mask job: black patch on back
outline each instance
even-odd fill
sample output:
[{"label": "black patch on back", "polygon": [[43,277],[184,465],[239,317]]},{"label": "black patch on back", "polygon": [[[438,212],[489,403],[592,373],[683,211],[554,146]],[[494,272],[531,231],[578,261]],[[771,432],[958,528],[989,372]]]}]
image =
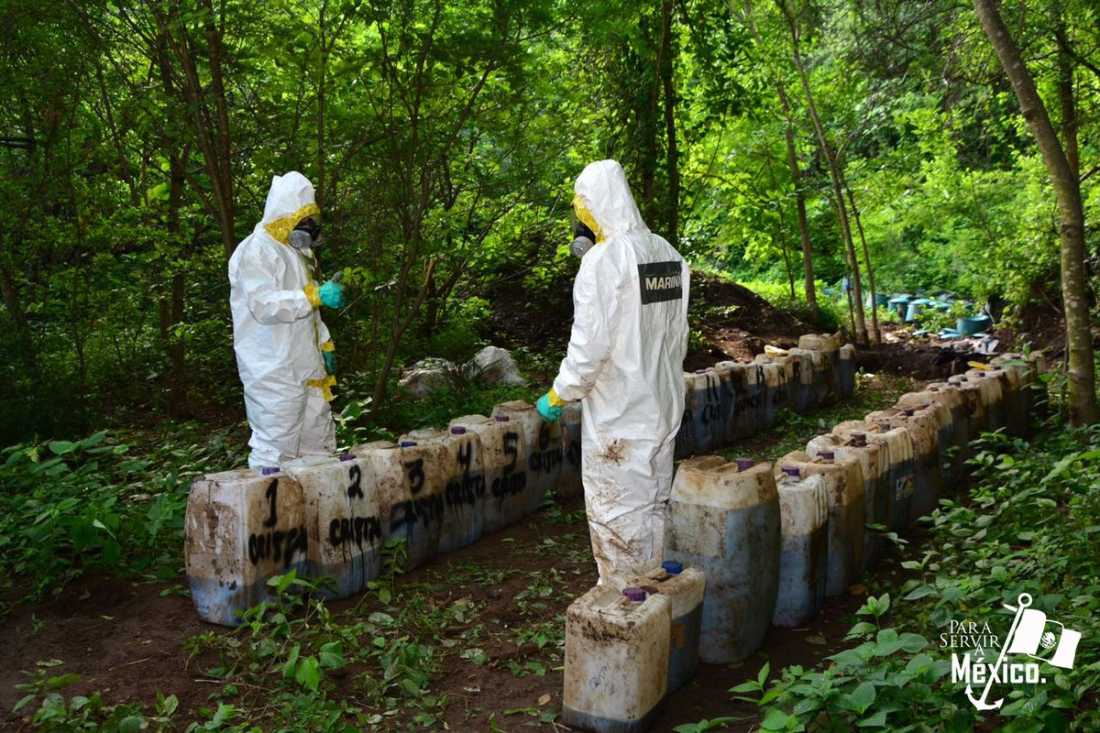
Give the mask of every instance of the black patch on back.
[{"label": "black patch on back", "polygon": [[653,303],[681,299],[683,295],[682,270],[682,261],[675,260],[671,261],[639,264],[638,268],[640,280],[641,305]]}]

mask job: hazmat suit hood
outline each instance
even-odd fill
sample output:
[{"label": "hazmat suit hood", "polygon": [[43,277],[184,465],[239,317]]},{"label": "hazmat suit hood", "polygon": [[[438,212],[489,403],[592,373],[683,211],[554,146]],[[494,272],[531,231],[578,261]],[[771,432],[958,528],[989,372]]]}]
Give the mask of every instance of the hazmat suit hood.
[{"label": "hazmat suit hood", "polygon": [[604,160],[591,163],[579,174],[574,187],[575,195],[574,204],[578,217],[596,234],[600,242],[631,232],[648,230],[630,191],[625,172],[616,160]]},{"label": "hazmat suit hood", "polygon": [[291,171],[282,176],[274,176],[267,197],[263,217],[257,227],[282,244],[288,244],[290,232],[306,217],[319,217],[320,211],[315,201],[315,190],[310,181],[302,174],[296,171]]}]

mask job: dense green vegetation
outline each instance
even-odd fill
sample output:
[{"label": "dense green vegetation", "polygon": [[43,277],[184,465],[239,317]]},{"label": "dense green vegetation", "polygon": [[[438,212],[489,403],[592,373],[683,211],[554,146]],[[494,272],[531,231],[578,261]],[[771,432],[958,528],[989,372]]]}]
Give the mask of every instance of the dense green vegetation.
[{"label": "dense green vegetation", "polygon": [[[1059,303],[1058,217],[1047,169],[972,8],[952,2],[731,2],[713,0],[575,5],[554,0],[283,1],[259,5],[232,0],[140,3],[1,3],[0,17],[21,39],[3,49],[0,166],[7,225],[0,235],[0,401],[3,442],[87,434],[104,425],[192,415],[221,422],[241,414],[228,324],[226,257],[258,218],[271,174],[299,168],[316,183],[326,231],[325,270],[342,269],[356,290],[349,308],[330,319],[340,354],[342,396],[392,396],[396,368],[427,353],[469,353],[484,336],[489,294],[502,282],[521,282],[528,292],[567,287],[575,264],[567,254],[570,182],[588,160],[613,155],[625,164],[648,222],[703,266],[795,287],[803,280],[799,209],[803,202],[814,275],[834,284],[849,268],[830,175],[833,158],[843,173],[845,212],[866,279],[860,236],[865,236],[879,291],[949,290],[977,299],[1005,297],[1013,308]],[[1100,40],[1093,3],[1035,0],[1002,9],[1078,171],[1086,223],[1100,214],[1095,172]],[[788,20],[789,11],[807,84],[799,78]],[[1095,228],[1085,228],[1086,256],[1097,250]],[[826,148],[808,113],[820,120]]]}]

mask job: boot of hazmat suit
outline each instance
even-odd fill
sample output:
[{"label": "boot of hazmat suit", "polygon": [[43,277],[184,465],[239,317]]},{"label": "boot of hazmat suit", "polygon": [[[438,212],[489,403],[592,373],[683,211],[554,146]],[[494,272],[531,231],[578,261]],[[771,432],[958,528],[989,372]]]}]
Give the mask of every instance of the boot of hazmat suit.
[{"label": "boot of hazmat suit", "polygon": [[318,310],[322,300],[315,277],[316,259],[311,247],[302,247],[300,236],[291,247],[291,232],[301,221],[319,217],[312,184],[297,171],[273,178],[262,220],[238,246],[228,264],[235,350],[251,431],[249,465],[254,468],[276,467],[299,456],[329,454],[335,450],[335,431],[329,404],[335,379],[326,372],[323,353],[333,351],[333,343]]},{"label": "boot of hazmat suit", "polygon": [[601,584],[622,585],[622,576],[651,569],[662,562],[666,516],[672,481],[674,443],[685,405],[683,365],[688,339],[689,266],[666,240],[648,230],[631,195],[623,169],[616,161],[606,160],[589,164],[576,180],[574,206],[578,217],[596,234],[597,244],[583,256],[574,285],[574,321],[567,354],[547,398],[551,406],[582,399],[582,473],[590,531]]}]

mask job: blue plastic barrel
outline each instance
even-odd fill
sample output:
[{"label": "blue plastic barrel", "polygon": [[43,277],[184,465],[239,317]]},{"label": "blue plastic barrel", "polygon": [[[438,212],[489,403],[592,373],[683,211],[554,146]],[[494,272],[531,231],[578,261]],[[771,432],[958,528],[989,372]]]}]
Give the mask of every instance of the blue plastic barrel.
[{"label": "blue plastic barrel", "polygon": [[989,316],[983,314],[975,316],[960,318],[957,321],[956,328],[961,336],[970,336],[988,330],[992,325],[992,321]]}]

